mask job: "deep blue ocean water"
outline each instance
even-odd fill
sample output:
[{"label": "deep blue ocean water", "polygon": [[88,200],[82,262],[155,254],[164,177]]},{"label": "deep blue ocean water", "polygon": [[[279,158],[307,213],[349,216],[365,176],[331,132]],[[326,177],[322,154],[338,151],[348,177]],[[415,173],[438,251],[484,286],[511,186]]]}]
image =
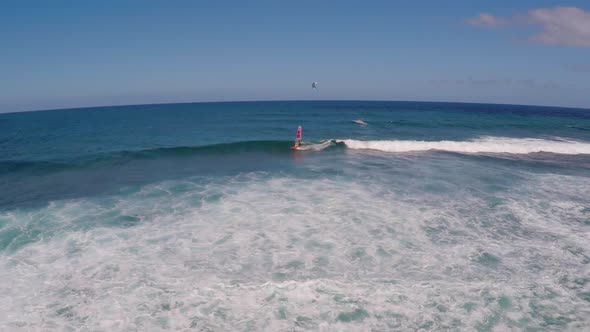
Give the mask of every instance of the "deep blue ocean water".
[{"label": "deep blue ocean water", "polygon": [[[400,102],[311,101],[307,102],[245,102],[123,106],[0,114],[0,295],[0,328],[7,330],[158,330],[193,329],[205,331],[358,330],[479,330],[590,330],[590,110],[547,107],[479,104]],[[303,150],[294,152],[290,150],[297,126],[303,126]]]}]

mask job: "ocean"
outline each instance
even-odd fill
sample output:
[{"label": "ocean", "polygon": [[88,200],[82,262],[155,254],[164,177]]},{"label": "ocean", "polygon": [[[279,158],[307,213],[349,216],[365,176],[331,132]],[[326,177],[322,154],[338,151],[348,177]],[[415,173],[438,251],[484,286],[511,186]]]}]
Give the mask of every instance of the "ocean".
[{"label": "ocean", "polygon": [[[422,331],[455,330],[480,331],[590,331],[590,110],[548,107],[449,103],[340,101],[304,101],[300,102],[249,102],[140,105],[0,114],[0,330],[131,331],[187,330],[206,331]],[[290,151],[298,125],[303,127],[303,150]]]}]

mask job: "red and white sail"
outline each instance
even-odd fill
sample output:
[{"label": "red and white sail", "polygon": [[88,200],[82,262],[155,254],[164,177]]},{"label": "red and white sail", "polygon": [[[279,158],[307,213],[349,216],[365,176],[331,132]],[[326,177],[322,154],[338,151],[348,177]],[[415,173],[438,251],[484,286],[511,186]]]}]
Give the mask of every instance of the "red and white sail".
[{"label": "red and white sail", "polygon": [[302,128],[300,125],[297,130],[295,142],[296,143],[300,142],[302,138]]}]

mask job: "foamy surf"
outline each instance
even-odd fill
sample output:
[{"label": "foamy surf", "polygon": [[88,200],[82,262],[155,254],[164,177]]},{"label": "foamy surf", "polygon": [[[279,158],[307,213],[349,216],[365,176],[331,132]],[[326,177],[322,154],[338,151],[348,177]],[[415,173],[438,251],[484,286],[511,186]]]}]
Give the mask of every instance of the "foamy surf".
[{"label": "foamy surf", "polygon": [[[166,330],[229,331],[362,331],[475,330],[481,326],[497,331],[524,329],[543,330],[552,317],[568,317],[568,326],[559,321],[564,330],[584,331],[589,319],[583,276],[587,269],[588,243],[585,208],[589,203],[586,193],[590,178],[542,174],[523,176],[517,186],[492,194],[481,191],[449,191],[443,194],[423,190],[425,184],[437,183],[439,175],[447,187],[461,180],[464,174],[425,172],[417,179],[406,176],[365,178],[349,181],[334,179],[273,178],[257,172],[203,184],[197,178],[162,182],[144,186],[138,191],[112,196],[60,201],[31,211],[0,212],[4,235],[9,231],[17,237],[0,258],[0,292],[6,301],[0,301],[0,331],[41,330],[159,331]],[[436,170],[438,163],[429,163],[427,169]],[[476,174],[466,175],[473,186]],[[35,236],[36,229],[43,229],[42,236]]]},{"label": "foamy surf", "polygon": [[485,137],[467,141],[452,141],[448,140],[436,141],[396,140],[387,140],[365,141],[347,139],[335,141],[346,144],[347,148],[375,150],[387,152],[410,152],[436,150],[463,153],[471,153],[526,154],[543,152],[559,154],[590,154],[590,143],[567,140],[554,140],[530,138]]},{"label": "foamy surf", "polygon": [[318,143],[308,144],[302,145],[299,149],[299,150],[308,151],[318,151],[323,150],[327,148],[336,144],[335,141],[329,140]]}]

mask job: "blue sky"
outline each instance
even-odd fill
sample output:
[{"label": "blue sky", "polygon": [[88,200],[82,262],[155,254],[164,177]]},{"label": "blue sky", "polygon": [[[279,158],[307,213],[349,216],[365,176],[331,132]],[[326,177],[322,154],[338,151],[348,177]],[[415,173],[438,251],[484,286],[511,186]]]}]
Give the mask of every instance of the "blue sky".
[{"label": "blue sky", "polygon": [[[0,2],[0,112],[106,105],[200,101],[324,99],[358,99],[483,102],[590,107],[590,1],[583,1],[402,1],[47,1],[8,0]],[[321,83],[318,91],[311,91],[312,80]]]}]

